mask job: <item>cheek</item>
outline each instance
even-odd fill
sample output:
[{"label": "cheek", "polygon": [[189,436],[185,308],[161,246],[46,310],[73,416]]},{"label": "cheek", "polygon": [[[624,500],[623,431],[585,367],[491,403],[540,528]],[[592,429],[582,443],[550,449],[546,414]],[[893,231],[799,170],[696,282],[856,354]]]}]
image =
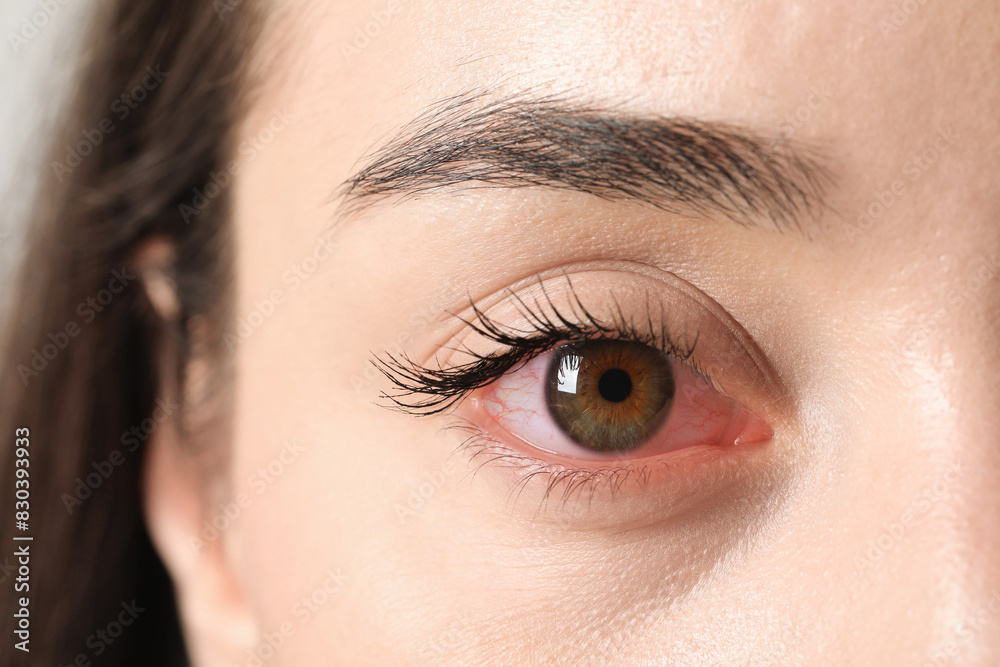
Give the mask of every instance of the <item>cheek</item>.
[{"label": "cheek", "polygon": [[[272,437],[256,436],[244,428],[236,440],[231,477],[232,496],[210,511],[227,525],[214,545],[224,544],[264,639],[285,627],[294,633],[264,665],[357,664],[421,664],[417,657],[430,650],[453,650],[452,639],[439,639],[436,646],[428,638],[445,637],[459,617],[471,628],[470,618],[451,611],[459,603],[485,617],[489,610],[472,607],[470,591],[481,591],[482,564],[489,558],[459,543],[454,526],[463,526],[463,536],[473,534],[487,512],[469,500],[469,484],[460,485],[469,468],[451,455],[455,444],[441,435],[440,425],[401,417],[343,389],[330,388],[296,402],[280,399],[280,391],[244,404],[243,414],[268,421],[276,432],[294,433],[304,450],[278,472],[283,445]],[[257,375],[257,385],[280,387],[287,378],[274,372],[266,378]],[[241,493],[249,501],[244,508],[231,506]],[[231,521],[225,518],[226,507],[237,517]],[[479,535],[480,542],[487,543],[491,535]],[[359,659],[357,650],[373,651]],[[409,610],[424,610],[415,619]],[[463,646],[475,638],[462,636]]]}]

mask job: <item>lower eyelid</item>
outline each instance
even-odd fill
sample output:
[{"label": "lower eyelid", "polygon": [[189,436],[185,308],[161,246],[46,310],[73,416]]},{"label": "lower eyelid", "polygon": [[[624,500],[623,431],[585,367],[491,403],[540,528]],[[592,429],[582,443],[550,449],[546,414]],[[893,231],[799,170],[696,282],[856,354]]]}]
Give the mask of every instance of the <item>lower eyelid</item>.
[{"label": "lower eyelid", "polygon": [[712,502],[767,495],[774,489],[782,469],[762,444],[730,448],[699,446],[669,453],[660,457],[614,465],[559,459],[541,460],[512,447],[492,430],[469,419],[468,413],[483,408],[473,399],[463,406],[465,415],[454,415],[455,422],[448,429],[461,435],[460,449],[470,461],[470,476],[478,483],[493,487],[491,493],[503,498],[508,510],[538,524],[553,524],[562,529],[627,531],[674,519]]}]

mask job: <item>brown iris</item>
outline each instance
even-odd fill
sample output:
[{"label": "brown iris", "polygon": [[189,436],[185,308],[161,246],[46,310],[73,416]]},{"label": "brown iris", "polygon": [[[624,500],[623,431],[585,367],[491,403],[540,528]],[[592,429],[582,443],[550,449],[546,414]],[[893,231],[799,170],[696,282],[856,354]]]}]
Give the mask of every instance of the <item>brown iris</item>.
[{"label": "brown iris", "polygon": [[546,388],[547,404],[555,420],[578,445],[599,452],[620,452],[639,448],[663,422],[670,409],[675,389],[670,357],[658,349],[638,342],[604,340],[568,345],[557,350],[549,367]]}]

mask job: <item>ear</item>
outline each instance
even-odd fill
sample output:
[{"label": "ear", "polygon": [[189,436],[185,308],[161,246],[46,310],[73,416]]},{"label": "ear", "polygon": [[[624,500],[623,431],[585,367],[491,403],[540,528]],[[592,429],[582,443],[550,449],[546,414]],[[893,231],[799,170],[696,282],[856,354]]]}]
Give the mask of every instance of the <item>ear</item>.
[{"label": "ear", "polygon": [[150,441],[144,472],[144,514],[152,540],[172,577],[189,654],[193,665],[200,667],[241,664],[258,639],[258,630],[232,563],[227,554],[225,533],[202,533],[207,521],[203,496],[202,473],[194,468],[190,454],[184,451],[174,426],[158,428]]},{"label": "ear", "polygon": [[[160,340],[165,349],[158,351],[159,377],[165,380],[158,409],[171,415],[160,423],[147,442],[143,476],[143,506],[146,523],[154,545],[172,578],[189,654],[193,665],[200,667],[241,664],[258,641],[258,630],[238,577],[231,549],[227,549],[227,533],[205,528],[211,526],[209,489],[219,486],[206,479],[209,474],[222,476],[225,471],[205,471],[202,459],[193,453],[198,449],[184,438],[185,409],[168,409],[184,402],[179,397],[191,397],[186,388],[172,386],[177,351],[171,335],[161,335]],[[181,310],[175,283],[171,277],[174,253],[173,246],[164,241],[150,241],[136,251],[134,263],[149,302],[164,332],[176,327]],[[188,349],[199,349],[201,345],[191,344]],[[211,421],[198,419],[197,424]]]}]

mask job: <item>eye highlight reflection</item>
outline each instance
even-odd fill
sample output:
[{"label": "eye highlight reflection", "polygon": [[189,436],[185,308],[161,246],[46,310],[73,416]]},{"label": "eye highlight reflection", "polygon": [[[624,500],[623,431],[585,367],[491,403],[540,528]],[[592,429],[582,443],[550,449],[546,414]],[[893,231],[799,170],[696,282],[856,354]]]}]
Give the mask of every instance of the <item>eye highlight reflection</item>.
[{"label": "eye highlight reflection", "polygon": [[732,446],[765,441],[771,437],[771,430],[761,419],[739,403],[720,392],[683,361],[649,345],[633,341],[597,340],[562,346],[531,359],[521,367],[512,370],[482,392],[481,405],[493,422],[527,446],[564,457],[595,460],[643,458],[695,446]]},{"label": "eye highlight reflection", "polygon": [[659,350],[643,344],[629,341],[602,340],[564,346],[555,351],[549,364],[545,385],[547,407],[560,427],[580,446],[596,452],[623,452],[641,447],[648,435],[660,425],[670,409],[675,387],[670,359]]}]

